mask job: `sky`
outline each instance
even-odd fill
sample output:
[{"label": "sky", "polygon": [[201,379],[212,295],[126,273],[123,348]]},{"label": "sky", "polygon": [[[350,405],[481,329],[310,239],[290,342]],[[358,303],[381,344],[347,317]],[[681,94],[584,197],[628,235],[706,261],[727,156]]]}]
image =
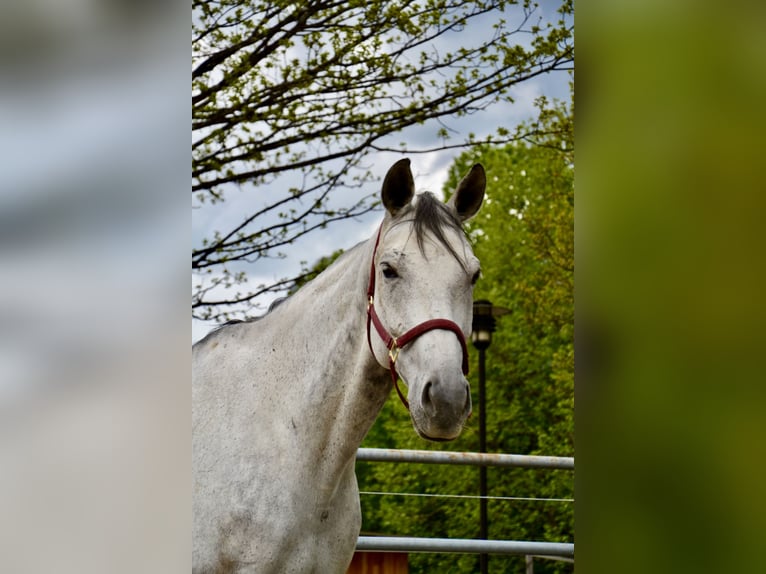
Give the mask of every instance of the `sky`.
[{"label": "sky", "polygon": [[[324,230],[317,230],[284,249],[285,258],[262,259],[246,268],[248,283],[243,286],[235,286],[232,290],[246,290],[248,285],[268,284],[299,273],[303,264],[310,266],[319,259],[339,249],[346,249],[371,236],[382,218],[382,211],[377,211],[361,217],[331,224]],[[471,132],[478,139],[495,134],[498,126],[510,128],[536,116],[535,100],[541,95],[566,100],[569,96],[569,73],[559,72],[536,77],[514,87],[510,92],[511,101],[503,101],[461,118],[445,118],[441,121],[451,132],[451,143],[462,142]],[[449,149],[408,155],[390,152],[375,153],[366,159],[379,185],[389,167],[403,157],[410,157],[417,192],[429,191],[441,195],[452,163],[465,149]],[[252,200],[233,193],[231,199],[214,207],[192,210],[193,239],[198,246],[201,237],[211,236],[214,230],[224,231],[240,221],[244,213],[255,209]],[[439,147],[443,143],[438,134],[440,124],[432,122],[422,125],[412,126],[379,142],[382,147],[396,148],[400,142],[405,142],[413,150]],[[219,323],[213,321],[203,321],[192,319],[192,342],[197,341]],[[276,295],[270,294],[256,300],[260,309],[265,310]],[[473,29],[472,33],[480,35],[491,32],[492,19],[485,19],[482,24],[487,30]],[[375,193],[377,189],[368,187],[364,193]],[[226,291],[221,287],[216,293],[222,294]],[[193,277],[192,284],[198,282],[199,278]],[[541,10],[549,10],[545,4]]]},{"label": "sky", "polygon": [[[0,58],[0,263],[3,277],[0,287],[0,404],[51,380],[66,381],[67,358],[103,353],[117,355],[142,339],[135,330],[163,322],[159,294],[188,263],[172,254],[179,241],[188,237],[187,227],[179,228],[175,222],[177,197],[188,197],[188,48],[172,43],[177,37],[167,25],[177,14],[151,11],[123,13],[120,7],[93,12],[81,0],[68,0],[38,13],[31,3],[26,17],[0,24],[13,29],[0,40],[13,46],[16,59]],[[187,67],[176,64],[179,54],[186,57]],[[34,40],[36,50],[24,44]],[[180,166],[185,179],[177,177]]]}]

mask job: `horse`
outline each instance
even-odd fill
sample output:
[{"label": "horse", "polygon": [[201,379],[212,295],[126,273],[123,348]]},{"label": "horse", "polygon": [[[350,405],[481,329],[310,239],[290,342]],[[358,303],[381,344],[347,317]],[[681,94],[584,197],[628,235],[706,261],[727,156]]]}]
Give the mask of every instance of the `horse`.
[{"label": "horse", "polygon": [[[212,332],[193,346],[192,402],[193,406],[193,573],[345,573],[352,558],[362,524],[354,456],[394,386],[409,409],[412,424],[419,437],[436,442],[457,438],[471,412],[465,338],[471,330],[473,286],[481,269],[461,225],[479,211],[487,184],[483,167],[477,163],[460,182],[447,204],[427,192],[416,194],[409,159],[401,159],[388,170],[380,190],[385,213],[377,234],[347,251],[328,268],[263,317],[228,324]],[[407,398],[398,386],[399,378],[407,385]]]}]

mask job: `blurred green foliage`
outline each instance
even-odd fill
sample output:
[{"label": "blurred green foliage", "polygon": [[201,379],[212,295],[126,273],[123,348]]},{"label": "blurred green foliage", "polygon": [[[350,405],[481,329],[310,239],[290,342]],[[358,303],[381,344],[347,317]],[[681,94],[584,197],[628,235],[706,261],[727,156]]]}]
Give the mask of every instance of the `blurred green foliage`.
[{"label": "blurred green foliage", "polygon": [[[467,224],[467,231],[482,265],[482,277],[475,290],[475,299],[487,299],[512,311],[498,320],[492,343],[487,352],[487,452],[574,456],[574,176],[573,105],[551,104],[541,98],[539,119],[519,128],[519,141],[504,147],[478,147],[461,155],[452,166],[447,187],[450,191],[475,162],[483,163],[488,175],[487,195],[480,213]],[[477,538],[479,529],[479,500],[362,495],[364,532],[429,537]],[[356,467],[361,491],[475,495],[479,492],[479,468],[359,462]],[[490,539],[573,542],[574,538],[573,502],[489,500],[488,507]],[[369,447],[478,451],[478,415],[472,418],[460,438],[451,443],[433,445],[418,438],[412,430],[408,414],[393,394],[362,445]],[[574,498],[574,473],[564,471],[488,468],[488,492],[490,496]],[[478,555],[414,554],[410,556],[411,572],[477,572]],[[525,572],[524,557],[489,556],[489,572]],[[537,559],[535,572],[572,572],[572,564]],[[469,344],[474,410],[478,409],[477,384],[477,351]]]},{"label": "blurred green foliage", "polygon": [[763,326],[766,320],[764,248],[765,176],[763,154],[766,129],[766,11],[762,2],[615,3],[602,1],[578,4],[578,121],[577,290],[578,359],[576,424],[578,444],[577,501],[578,565],[588,573],[745,572],[763,571],[763,540],[766,529],[766,435]]}]

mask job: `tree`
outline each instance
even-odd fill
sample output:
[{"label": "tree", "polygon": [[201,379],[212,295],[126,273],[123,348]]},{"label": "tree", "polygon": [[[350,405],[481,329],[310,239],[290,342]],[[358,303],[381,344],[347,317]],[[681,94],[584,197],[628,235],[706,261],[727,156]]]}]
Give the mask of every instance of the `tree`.
[{"label": "tree", "polygon": [[[574,185],[573,108],[562,104],[551,106],[541,98],[539,117],[533,124],[521,127],[518,133],[536,133],[535,138],[506,145],[478,147],[461,155],[452,166],[445,190],[452,190],[460,177],[473,163],[482,162],[488,175],[487,195],[481,211],[467,226],[474,249],[482,264],[482,276],[473,295],[510,309],[511,313],[500,318],[487,355],[487,444],[489,452],[574,456],[574,363],[573,340],[574,306]],[[364,526],[367,531],[415,536],[475,538],[478,534],[478,502],[464,499],[382,497],[366,495],[362,497]],[[489,501],[490,538],[571,542],[574,538],[572,502],[551,501]],[[357,464],[361,491],[467,494],[478,494],[478,470],[465,467],[439,467],[438,472],[423,465]],[[557,499],[573,499],[573,474],[569,471],[488,469],[489,495]],[[363,446],[394,448],[427,448],[474,451],[478,450],[477,421],[473,419],[455,443],[426,445],[413,434],[404,411],[395,395],[390,398]],[[476,572],[477,556],[418,555],[410,557],[412,572]],[[525,572],[523,558],[494,556],[489,560],[490,572]],[[571,564],[543,560],[535,563],[535,572],[570,572]],[[476,392],[477,356],[471,345],[471,389]]]},{"label": "tree", "polygon": [[[534,2],[430,0],[387,2],[380,0],[323,1],[197,0],[193,1],[192,118],[192,190],[195,209],[215,214],[220,202],[238,200],[245,204],[238,220],[226,222],[213,235],[198,239],[192,251],[194,282],[193,317],[204,319],[225,319],[232,310],[249,307],[259,295],[285,290],[295,278],[245,288],[248,265],[280,255],[280,249],[325,225],[364,214],[376,207],[376,197],[358,192],[373,177],[363,162],[368,153],[392,149],[386,137],[413,125],[474,113],[508,96],[509,88],[548,72],[573,68],[573,1],[561,0],[557,19],[543,20]],[[490,141],[510,141],[508,127],[500,126]],[[448,129],[441,127],[442,148],[475,142],[450,143]],[[460,33],[479,23],[482,35]],[[427,151],[409,150],[403,145],[395,151]],[[243,292],[230,291],[243,285]]]},{"label": "tree", "polygon": [[339,257],[344,253],[344,250],[340,249],[327,256],[321,257],[310,269],[306,269],[306,262],[302,262],[302,274],[295,278],[293,283],[289,288],[287,292],[288,296],[293,294],[299,290],[304,285],[311,281],[328,267]]}]

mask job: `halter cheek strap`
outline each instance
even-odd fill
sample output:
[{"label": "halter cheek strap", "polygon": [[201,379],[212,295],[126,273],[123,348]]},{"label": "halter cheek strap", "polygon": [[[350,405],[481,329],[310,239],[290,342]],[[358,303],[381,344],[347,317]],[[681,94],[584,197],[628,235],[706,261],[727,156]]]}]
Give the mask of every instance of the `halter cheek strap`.
[{"label": "halter cheek strap", "polygon": [[462,371],[464,375],[468,374],[468,353],[465,338],[461,328],[455,322],[445,319],[431,319],[417,325],[398,337],[392,336],[383,325],[374,307],[375,277],[375,258],[381,235],[382,225],[378,232],[373,253],[367,295],[368,299],[367,314],[367,336],[369,348],[373,354],[370,325],[372,324],[388,349],[389,367],[393,384],[402,403],[409,409],[409,404],[398,384],[399,377],[396,368],[396,361],[401,349],[421,335],[431,330],[439,329],[452,331],[457,337],[462,349]]}]

